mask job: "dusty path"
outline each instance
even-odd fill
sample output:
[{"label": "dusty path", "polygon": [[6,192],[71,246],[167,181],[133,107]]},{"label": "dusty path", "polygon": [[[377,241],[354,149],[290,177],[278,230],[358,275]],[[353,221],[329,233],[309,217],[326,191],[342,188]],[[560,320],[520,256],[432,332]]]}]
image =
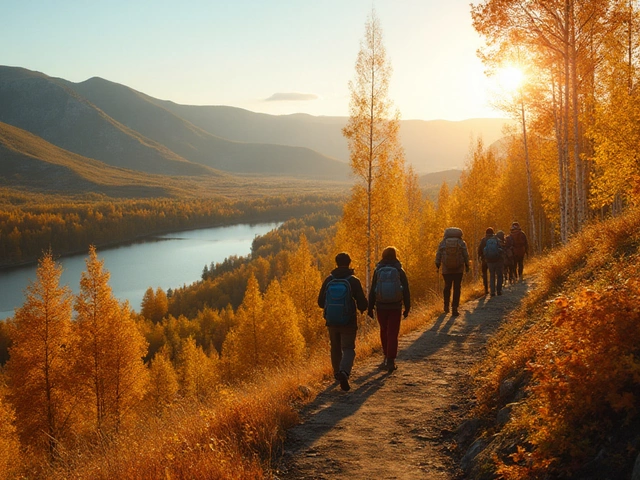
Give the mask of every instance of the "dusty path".
[{"label": "dusty path", "polygon": [[518,284],[505,289],[502,296],[484,297],[464,304],[459,317],[441,314],[431,326],[401,337],[397,369],[392,375],[378,369],[380,358],[357,359],[351,379],[352,390],[343,393],[337,384],[330,384],[303,413],[303,422],[290,431],[277,478],[291,480],[296,479],[455,479],[464,478],[454,459],[465,452],[457,452],[453,433],[464,418],[473,402],[469,369],[481,356],[487,340],[506,313],[515,308],[526,292],[527,284]]}]

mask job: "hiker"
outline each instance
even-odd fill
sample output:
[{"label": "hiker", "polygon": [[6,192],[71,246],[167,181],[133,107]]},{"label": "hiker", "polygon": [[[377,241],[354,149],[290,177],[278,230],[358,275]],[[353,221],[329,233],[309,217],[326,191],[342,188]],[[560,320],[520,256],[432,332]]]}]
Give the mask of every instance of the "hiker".
[{"label": "hiker", "polygon": [[504,237],[504,232],[500,231],[497,235],[501,233],[504,238],[504,247],[503,245],[504,252],[503,256],[504,260],[504,281],[505,285],[507,282],[511,285],[515,284],[516,274],[516,265],[514,260],[513,247],[513,239],[510,234]]},{"label": "hiker", "polygon": [[[507,284],[509,273],[509,268],[510,264],[513,264],[513,257],[512,250],[509,252],[506,243],[506,239],[504,231],[500,230],[495,233],[500,242],[500,246],[502,250],[502,257],[501,255],[502,263],[502,289]],[[511,257],[509,257],[509,253],[511,254]]]},{"label": "hiker", "polygon": [[485,234],[478,247],[478,258],[481,263],[481,269],[485,295],[489,294],[488,268],[488,265],[484,257],[484,248],[486,244],[486,240],[494,236],[494,231],[492,227],[487,227]]},{"label": "hiker", "polygon": [[449,303],[451,295],[451,289],[453,285],[453,298],[451,303],[452,311],[452,316],[459,316],[458,310],[459,304],[462,278],[464,272],[469,272],[469,257],[466,243],[462,239],[462,230],[455,227],[450,227],[445,229],[443,239],[439,245],[436,255],[435,261],[436,267],[439,270],[442,264],[442,275],[445,283],[443,292],[444,302],[444,312],[449,314]]},{"label": "hiker", "polygon": [[340,384],[342,390],[346,391],[350,389],[349,379],[355,358],[355,343],[357,328],[357,309],[362,313],[367,309],[368,304],[360,281],[354,274],[354,270],[349,267],[351,262],[350,256],[342,251],[335,256],[336,267],[324,281],[318,296],[318,305],[324,309],[324,316],[329,336],[331,361],[335,378]]},{"label": "hiker", "polygon": [[483,279],[485,290],[485,296],[488,292],[487,285],[487,269],[489,272],[489,288],[491,296],[502,295],[503,271],[503,256],[502,242],[494,233],[493,227],[486,228],[486,236],[482,239],[478,248],[480,260],[482,261]]},{"label": "hiker", "polygon": [[368,306],[368,317],[374,318],[374,306],[377,314],[377,318],[380,328],[380,336],[384,358],[381,368],[386,368],[390,373],[397,369],[395,361],[398,349],[398,339],[401,317],[407,318],[410,310],[410,295],[407,277],[397,256],[397,251],[395,247],[389,245],[382,253],[382,257],[375,268],[369,293]]},{"label": "hiker", "polygon": [[514,221],[511,226],[510,234],[513,244],[513,251],[516,274],[516,279],[522,282],[524,256],[528,254],[528,241],[518,222]]}]

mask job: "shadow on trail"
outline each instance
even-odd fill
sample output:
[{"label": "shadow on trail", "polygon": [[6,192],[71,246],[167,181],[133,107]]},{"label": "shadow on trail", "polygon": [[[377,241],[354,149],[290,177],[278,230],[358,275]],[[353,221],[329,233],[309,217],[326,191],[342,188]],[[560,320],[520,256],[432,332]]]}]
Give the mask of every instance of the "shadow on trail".
[{"label": "shadow on trail", "polygon": [[[461,348],[465,342],[472,341],[471,337],[477,337],[483,342],[495,331],[506,313],[518,305],[528,290],[526,284],[519,284],[505,289],[502,296],[491,297],[485,296],[466,302],[460,309],[461,315],[456,317],[446,314],[439,315],[433,325],[429,327],[409,345],[403,347],[401,338],[398,360],[403,363],[413,362],[421,363],[433,356],[440,350],[454,343]],[[303,416],[308,415],[304,422],[305,430],[303,438],[289,438],[285,449],[294,455],[309,449],[323,435],[333,429],[344,419],[356,413],[372,395],[398,373],[390,374],[369,363],[366,367],[360,366],[362,374],[357,377],[352,377],[352,391],[342,392],[337,389],[337,383],[333,383],[318,395],[316,399],[303,410]]]}]

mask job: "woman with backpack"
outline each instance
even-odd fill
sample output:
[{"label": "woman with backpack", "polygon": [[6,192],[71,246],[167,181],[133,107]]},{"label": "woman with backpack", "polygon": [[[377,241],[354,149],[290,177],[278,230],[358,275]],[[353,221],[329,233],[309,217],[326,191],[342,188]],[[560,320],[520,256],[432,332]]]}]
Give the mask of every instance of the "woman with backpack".
[{"label": "woman with backpack", "polygon": [[398,339],[401,317],[407,318],[410,310],[410,292],[407,277],[397,256],[396,247],[389,246],[382,252],[382,258],[377,265],[374,272],[369,294],[369,300],[368,317],[374,318],[373,311],[375,307],[380,328],[380,336],[384,358],[382,368],[386,368],[390,373],[397,369],[395,361],[398,349]]}]

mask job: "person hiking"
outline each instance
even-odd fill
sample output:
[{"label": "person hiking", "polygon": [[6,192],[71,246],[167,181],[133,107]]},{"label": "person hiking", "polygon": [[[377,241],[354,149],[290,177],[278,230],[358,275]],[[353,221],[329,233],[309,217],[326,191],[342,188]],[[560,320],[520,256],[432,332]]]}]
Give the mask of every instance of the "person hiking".
[{"label": "person hiking", "polygon": [[382,253],[382,257],[375,268],[369,293],[368,304],[368,317],[374,318],[373,312],[375,308],[380,329],[380,336],[384,359],[382,366],[390,373],[397,369],[396,360],[398,348],[398,339],[401,317],[407,318],[410,310],[410,292],[406,273],[397,257],[397,251],[395,247],[389,245]]},{"label": "person hiking", "polygon": [[[511,235],[507,235],[504,239],[504,275],[505,285],[507,282],[511,285],[515,284],[516,274],[516,265],[514,260],[513,247],[513,239]],[[501,232],[504,237],[504,232],[500,231]]]},{"label": "person hiking", "polygon": [[318,298],[318,306],[324,309],[323,315],[327,326],[330,344],[330,356],[335,379],[339,382],[342,390],[346,391],[350,389],[349,379],[355,358],[355,342],[357,330],[357,311],[364,312],[368,308],[368,303],[360,281],[354,274],[354,269],[350,268],[351,258],[346,252],[337,253],[335,258],[336,266],[326,278],[321,287]]},{"label": "person hiking", "polygon": [[516,279],[522,282],[524,260],[524,256],[528,254],[528,242],[527,237],[521,228],[518,222],[514,221],[511,226],[510,230],[510,234],[513,244],[513,251],[516,274]]},{"label": "person hiking", "polygon": [[509,253],[507,249],[505,233],[501,229],[500,231],[496,232],[496,236],[499,240],[502,251],[501,259],[502,263],[502,279],[501,288],[503,289],[506,285],[508,280],[509,270],[509,261],[513,262],[512,251],[511,254],[511,260],[509,257]]},{"label": "person hiking", "polygon": [[485,249],[487,239],[494,236],[494,231],[492,227],[488,227],[486,230],[485,235],[480,242],[478,249],[478,258],[481,263],[481,270],[484,288],[485,295],[489,294],[488,265],[484,257],[484,247]]},{"label": "person hiking", "polygon": [[[503,243],[494,233],[494,229],[490,227],[486,229],[486,235],[481,241],[478,248],[478,256],[482,263],[483,282],[486,296],[489,292],[491,296],[502,295],[503,271]],[[489,274],[489,278],[487,278],[487,270]]]},{"label": "person hiking", "polygon": [[469,271],[469,257],[466,243],[462,238],[463,233],[461,229],[454,227],[445,228],[443,239],[439,245],[435,259],[436,268],[439,270],[442,264],[442,275],[444,279],[444,288],[443,292],[444,302],[444,312],[449,314],[449,304],[451,296],[451,290],[453,285],[453,297],[451,302],[452,316],[459,316],[458,311],[463,273]]}]

